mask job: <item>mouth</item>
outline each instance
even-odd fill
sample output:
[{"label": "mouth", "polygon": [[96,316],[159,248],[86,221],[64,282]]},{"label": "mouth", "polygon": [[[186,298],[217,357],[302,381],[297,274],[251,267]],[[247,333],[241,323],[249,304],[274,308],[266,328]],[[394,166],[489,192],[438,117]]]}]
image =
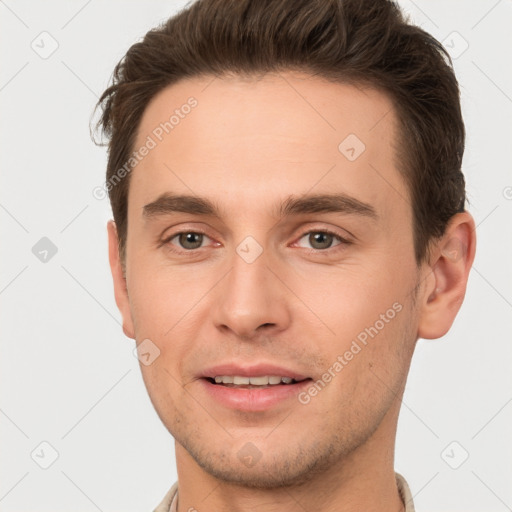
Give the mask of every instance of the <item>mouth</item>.
[{"label": "mouth", "polygon": [[285,407],[292,407],[299,403],[297,398],[310,384],[313,379],[299,370],[284,366],[278,365],[273,362],[265,361],[247,363],[242,361],[228,361],[207,367],[197,376],[202,384],[201,388],[211,402],[217,406],[228,409],[247,412],[260,412],[274,410]]},{"label": "mouth", "polygon": [[211,403],[226,409],[249,413],[261,413],[279,409],[299,406],[298,396],[309,386],[313,379],[307,378],[296,379],[291,377],[274,375],[249,377],[245,376],[218,375],[214,377],[202,377],[199,381],[203,383],[202,388]]}]

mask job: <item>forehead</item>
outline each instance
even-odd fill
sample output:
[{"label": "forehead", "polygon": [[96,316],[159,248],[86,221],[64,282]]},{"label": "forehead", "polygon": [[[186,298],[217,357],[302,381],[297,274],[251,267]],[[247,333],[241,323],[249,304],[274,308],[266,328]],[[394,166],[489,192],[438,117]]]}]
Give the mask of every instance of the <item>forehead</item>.
[{"label": "forehead", "polygon": [[266,75],[259,79],[236,76],[220,78],[204,77],[184,80],[166,88],[153,98],[146,109],[141,120],[134,149],[151,146],[132,172],[129,201],[139,208],[165,191],[208,196],[225,204],[245,196],[245,207],[252,205],[262,207],[262,196],[290,192],[304,193],[314,188],[316,192],[327,192],[334,188],[357,195],[366,202],[377,203],[396,202],[396,195],[407,195],[403,181],[395,166],[396,118],[392,104],[388,97],[377,90],[332,82],[305,74],[287,72]]}]

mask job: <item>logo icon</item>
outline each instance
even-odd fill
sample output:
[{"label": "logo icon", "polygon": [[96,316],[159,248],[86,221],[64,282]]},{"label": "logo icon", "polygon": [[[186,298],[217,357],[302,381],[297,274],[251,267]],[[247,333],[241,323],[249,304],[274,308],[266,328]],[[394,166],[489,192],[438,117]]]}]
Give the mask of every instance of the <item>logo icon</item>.
[{"label": "logo icon", "polygon": [[58,49],[59,45],[57,41],[51,34],[46,31],[42,31],[31,43],[31,47],[36,54],[41,58],[45,60],[47,59]]},{"label": "logo icon", "polygon": [[59,455],[58,451],[47,441],[42,441],[31,453],[31,458],[43,469],[47,469],[58,459]]},{"label": "logo icon", "polygon": [[469,48],[469,44],[460,33],[454,31],[447,36],[442,42],[443,46],[447,49],[452,59],[457,59]]},{"label": "logo icon", "polygon": [[43,263],[48,263],[53,257],[57,253],[58,249],[56,245],[47,237],[42,237],[32,248],[32,253]]},{"label": "logo icon", "polygon": [[354,134],[350,134],[338,145],[338,150],[351,162],[355,161],[365,150],[366,148],[365,144]]},{"label": "logo icon", "polygon": [[149,339],[144,339],[133,351],[134,356],[144,365],[147,366],[151,365],[160,355],[160,350],[156,344]]},{"label": "logo icon", "polygon": [[252,443],[248,442],[240,449],[237,455],[239,459],[242,463],[248,467],[254,467],[261,458],[263,453]]},{"label": "logo icon", "polygon": [[459,468],[469,458],[469,454],[465,448],[457,441],[452,441],[441,453],[441,457],[449,467],[455,470]]},{"label": "logo icon", "polygon": [[236,250],[237,254],[247,263],[252,263],[262,254],[263,250],[262,246],[251,236],[247,236],[237,247]]}]

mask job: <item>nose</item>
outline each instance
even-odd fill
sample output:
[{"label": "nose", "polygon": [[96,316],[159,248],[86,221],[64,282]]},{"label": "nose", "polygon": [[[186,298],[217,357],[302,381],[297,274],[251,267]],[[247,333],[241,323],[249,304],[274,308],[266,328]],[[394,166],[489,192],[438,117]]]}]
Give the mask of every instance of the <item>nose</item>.
[{"label": "nose", "polygon": [[239,338],[250,339],[263,334],[269,335],[277,333],[289,327],[291,315],[288,302],[287,289],[279,275],[278,267],[269,268],[269,260],[264,251],[256,260],[250,263],[246,261],[236,253],[232,256],[232,266],[230,271],[219,285],[213,313],[213,319],[217,328],[227,332],[232,332]]}]

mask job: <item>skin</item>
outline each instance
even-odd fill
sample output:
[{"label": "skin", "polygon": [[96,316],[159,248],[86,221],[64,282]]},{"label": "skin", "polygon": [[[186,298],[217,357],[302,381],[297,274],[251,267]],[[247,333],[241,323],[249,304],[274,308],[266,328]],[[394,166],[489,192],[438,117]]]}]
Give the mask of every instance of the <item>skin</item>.
[{"label": "skin", "polygon": [[[179,488],[178,510],[257,511],[296,510],[403,511],[394,476],[394,454],[397,420],[411,359],[418,338],[439,338],[448,331],[461,305],[475,251],[475,224],[469,212],[454,215],[443,237],[432,245],[430,260],[418,267],[414,257],[412,211],[408,190],[396,163],[397,121],[391,101],[379,91],[332,83],[293,71],[254,79],[236,77],[189,79],[165,88],[150,102],[140,123],[135,148],[140,147],[155,128],[193,95],[199,104],[132,170],[129,193],[125,277],[119,255],[115,223],[108,222],[110,258],[117,304],[122,314],[124,334],[140,343],[149,338],[161,352],[151,365],[141,365],[144,381],[157,413],[175,440]],[[403,307],[306,406],[294,398],[261,413],[230,410],[212,400],[203,390],[197,375],[207,366],[231,360],[251,363],[271,361],[318,380],[349,347],[359,333],[376,322],[396,302]],[[290,195],[343,192],[374,207],[378,219],[346,212],[309,213],[279,218],[276,209]],[[220,207],[221,218],[179,212],[145,218],[143,208],[165,192],[206,197]],[[367,148],[351,163],[337,147],[350,134],[356,134]],[[249,235],[264,249],[260,256],[249,265],[235,249]],[[178,232],[204,232],[201,248],[191,250],[176,236],[162,245],[161,241]],[[254,466],[248,468],[236,454],[250,441],[262,456]],[[324,249],[309,235],[327,229],[337,233]],[[352,243],[339,243],[338,235]]]}]

